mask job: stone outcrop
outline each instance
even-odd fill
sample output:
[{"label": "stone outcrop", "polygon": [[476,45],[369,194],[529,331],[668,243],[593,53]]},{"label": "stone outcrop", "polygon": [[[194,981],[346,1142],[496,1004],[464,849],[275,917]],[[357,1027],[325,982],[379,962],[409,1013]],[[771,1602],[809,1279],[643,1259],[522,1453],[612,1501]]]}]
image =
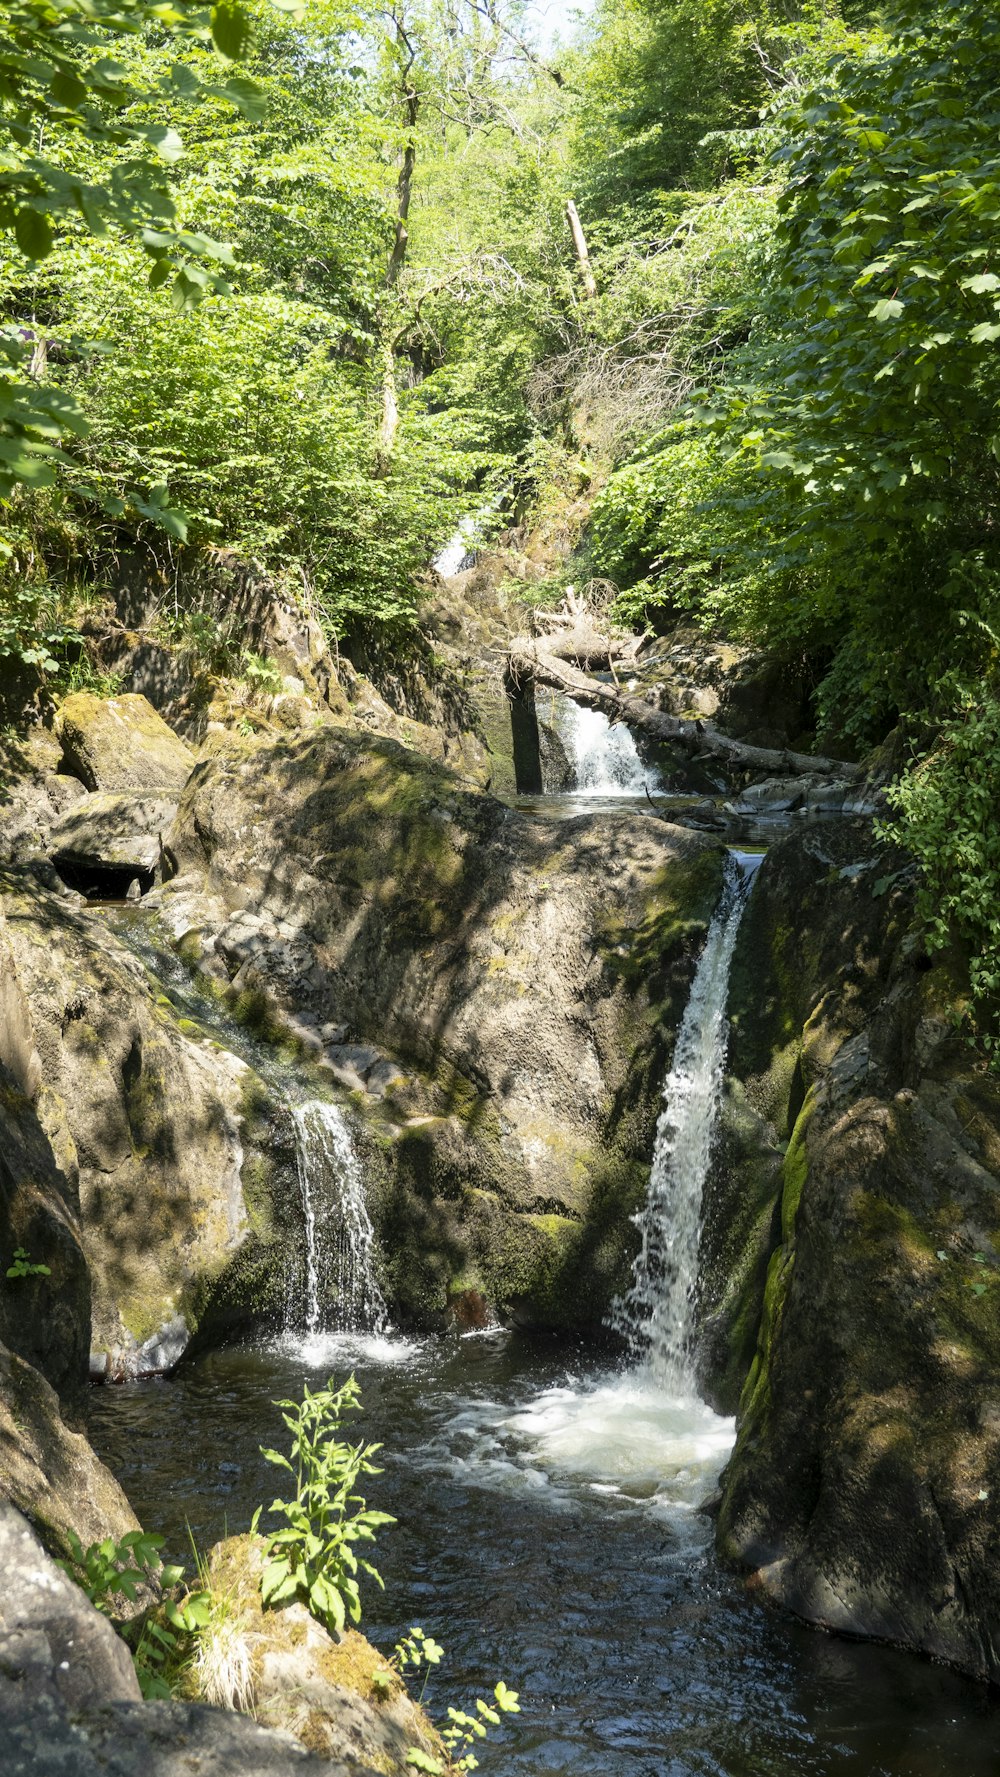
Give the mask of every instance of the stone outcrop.
[{"label": "stone outcrop", "polygon": [[[93,1349],[98,1370],[157,1370],[171,1367],[199,1327],[223,1328],[279,1312],[287,1249],[298,1240],[291,1133],[283,1103],[239,1056],[220,1046],[165,993],[109,922],[114,916],[91,913],[42,888],[29,873],[12,873],[0,880],[8,949],[28,1016],[40,1087],[36,1101],[12,1095],[6,1107],[20,1145],[0,1158],[0,1181],[6,1170],[11,1242],[51,1267],[52,1278],[29,1276],[17,1281],[19,1313],[0,1326],[9,1343],[63,1386],[44,1350],[24,1349],[19,1319],[49,1339],[67,1372],[85,1361],[78,1347],[93,1292]],[[80,1298],[73,1298],[68,1283],[70,1265]]]},{"label": "stone outcrop", "polygon": [[244,1717],[185,1703],[143,1703],[127,1646],[81,1591],[47,1556],[13,1506],[0,1501],[0,1569],[4,1574],[0,1605],[0,1739],[4,1777],[151,1777],[283,1777],[376,1777],[375,1771],[362,1763],[311,1757],[291,1734],[266,1730]]},{"label": "stone outcrop", "polygon": [[90,692],[76,692],[62,700],[56,720],[56,731],[62,747],[64,770],[75,776],[91,791],[123,792],[136,791],[176,792],[182,787],[195,760],[192,752],[142,695],[131,694],[105,700]]},{"label": "stone outcrop", "polygon": [[338,1046],[373,1044],[393,1061],[410,1088],[359,1101],[380,1226],[389,1246],[390,1283],[398,1309],[424,1318],[443,1312],[449,1290],[480,1288],[502,1311],[549,1324],[593,1324],[625,1277],[634,1236],[627,1221],[644,1194],[659,1092],[697,945],[718,896],[722,855],[709,839],[628,813],[561,822],[517,814],[394,744],[327,729],[297,742],[219,741],[194,771],[168,841],[180,872],[162,893],[162,912],[189,960],[217,976],[222,961],[230,1004],[245,1015],[254,1005],[340,1031]]},{"label": "stone outcrop", "polygon": [[1000,1286],[1000,1082],[979,1063],[956,1026],[961,994],[946,962],[926,957],[910,930],[911,906],[904,859],[874,847],[863,823],[846,824],[779,844],[763,865],[738,948],[732,1001],[735,1023],[724,1161],[716,1178],[708,1231],[709,1323],[716,1395],[728,1407],[741,1359],[753,1358],[740,1400],[736,1449],[724,1480],[718,1539],[724,1553],[755,1570],[760,1588],[804,1617],[833,1629],[902,1643],[995,1681],[1000,1680],[1000,1331],[994,1297]]}]

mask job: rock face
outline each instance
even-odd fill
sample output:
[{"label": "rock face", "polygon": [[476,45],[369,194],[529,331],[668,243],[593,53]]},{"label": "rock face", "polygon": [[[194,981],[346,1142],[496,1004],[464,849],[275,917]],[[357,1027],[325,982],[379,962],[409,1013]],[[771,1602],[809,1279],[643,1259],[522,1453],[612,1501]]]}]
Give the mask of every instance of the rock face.
[{"label": "rock face", "polygon": [[717,1174],[708,1232],[715,1385],[725,1405],[754,1327],[756,1348],[740,1402],[737,1447],[724,1479],[718,1541],[725,1554],[755,1569],[762,1589],[806,1618],[831,1628],[903,1643],[995,1681],[1000,1677],[1000,1330],[994,1297],[1000,1289],[1000,1082],[977,1063],[952,1022],[958,990],[945,965],[932,966],[909,934],[910,902],[898,856],[876,854],[861,822],[776,846],[762,868],[738,949],[732,1004],[736,1022],[726,1143],[731,1163]]},{"label": "rock face", "polygon": [[0,1607],[0,1736],[5,1777],[150,1777],[292,1777],[376,1777],[364,1766],[311,1758],[289,1734],[269,1732],[246,1719],[184,1703],[143,1704],[128,1648],[81,1591],[45,1554],[23,1520],[10,1505],[0,1501],[0,1563],[4,1578]]},{"label": "rock face", "polygon": [[86,1547],[111,1535],[116,1541],[138,1524],[121,1488],[95,1454],[84,1435],[66,1427],[55,1391],[32,1366],[0,1345],[0,1495],[25,1514],[49,1548],[67,1550],[67,1531],[74,1530]]},{"label": "rock face", "polygon": [[452,776],[393,744],[327,729],[307,739],[279,744],[221,740],[192,776],[169,840],[180,874],[163,892],[163,912],[189,958],[214,971],[225,964],[231,1002],[247,1007],[252,1000],[339,1031],[339,1044],[384,1048],[409,1088],[387,1087],[377,1105],[360,1094],[380,1227],[391,1227],[390,1284],[398,1308],[423,1317],[443,1312],[449,1291],[477,1288],[505,1312],[551,1324],[592,1324],[624,1279],[633,1238],[627,1219],[643,1196],[661,1083],[698,942],[718,896],[722,854],[708,839],[640,816],[622,814],[558,822],[517,814],[488,797],[465,794]]},{"label": "rock face", "polygon": [[91,791],[121,792],[150,790],[177,791],[182,787],[194,763],[194,756],[184,742],[171,730],[143,695],[131,694],[105,700],[89,692],[74,692],[60,705],[55,728],[62,745],[65,768]]},{"label": "rock face", "polygon": [[[4,1336],[62,1386],[43,1350],[25,1350],[17,1320],[46,1331],[67,1372],[83,1374],[79,1341],[90,1314],[84,1254],[93,1292],[93,1346],[99,1368],[157,1370],[174,1363],[199,1325],[222,1328],[278,1310],[286,1246],[298,1237],[291,1133],[284,1105],[247,1065],[181,1014],[105,916],[78,909],[22,873],[0,878],[9,952],[27,1012],[42,1085],[36,1104],[10,1101],[20,1134],[7,1192],[16,1209],[9,1239],[52,1268],[52,1276],[18,1279],[18,1313]],[[71,1300],[63,1274],[70,1263],[87,1302]]]}]

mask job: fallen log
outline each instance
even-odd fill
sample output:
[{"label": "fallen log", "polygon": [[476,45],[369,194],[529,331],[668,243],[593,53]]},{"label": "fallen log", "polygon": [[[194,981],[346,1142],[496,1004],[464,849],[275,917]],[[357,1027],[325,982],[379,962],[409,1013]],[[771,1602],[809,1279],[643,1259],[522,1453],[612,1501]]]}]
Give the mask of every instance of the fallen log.
[{"label": "fallen log", "polygon": [[563,693],[584,706],[602,711],[612,722],[621,721],[655,739],[679,745],[691,755],[703,760],[716,759],[738,769],[777,775],[822,774],[854,780],[864,775],[861,765],[830,758],[750,745],[725,735],[704,721],[671,715],[614,686],[605,685],[556,656],[533,637],[514,638],[509,647],[507,672],[514,686],[531,682]]}]

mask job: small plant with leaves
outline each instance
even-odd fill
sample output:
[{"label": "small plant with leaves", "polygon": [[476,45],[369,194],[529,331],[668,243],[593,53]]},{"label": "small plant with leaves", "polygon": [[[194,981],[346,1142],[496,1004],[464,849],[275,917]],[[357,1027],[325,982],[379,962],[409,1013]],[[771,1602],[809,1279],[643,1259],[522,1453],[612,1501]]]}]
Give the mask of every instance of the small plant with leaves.
[{"label": "small plant with leaves", "polygon": [[[312,1392],[306,1385],[302,1402],[276,1401],[292,1439],[289,1457],[262,1446],[266,1460],[290,1473],[296,1486],[293,1499],[276,1499],[269,1510],[287,1520],[284,1527],[270,1534],[260,1589],[265,1608],[300,1599],[329,1632],[342,1632],[348,1617],[356,1624],[361,1616],[359,1573],[362,1569],[381,1586],[381,1577],[372,1564],[355,1553],[356,1544],[373,1544],[378,1528],[395,1521],[388,1513],[370,1510],[356,1488],[361,1477],[382,1472],[370,1460],[382,1446],[343,1443],[335,1437],[345,1415],[361,1409],[360,1390],[353,1375],[337,1390],[331,1377],[326,1388]],[[250,1528],[257,1533],[262,1508],[257,1509]]]},{"label": "small plant with leaves", "polygon": [[441,1738],[446,1748],[446,1762],[418,1748],[409,1748],[406,1764],[412,1769],[425,1773],[427,1777],[449,1777],[474,1770],[479,1766],[474,1750],[476,1744],[486,1738],[490,1728],[499,1725],[502,1715],[521,1712],[517,1694],[500,1681],[494,1688],[492,1703],[488,1704],[481,1698],[476,1699],[474,1712],[448,1707],[449,1725],[441,1730]]},{"label": "small plant with leaves", "polygon": [[27,1249],[18,1246],[14,1251],[12,1264],[6,1269],[6,1276],[10,1279],[17,1279],[32,1276],[51,1276],[50,1268],[43,1263],[36,1263],[31,1260]]},{"label": "small plant with leaves", "polygon": [[[161,1562],[162,1536],[136,1529],[115,1542],[111,1537],[84,1547],[77,1533],[68,1531],[70,1559],[58,1562],[68,1576],[83,1589],[96,1609],[113,1620],[121,1613],[116,1601],[136,1602],[140,1586],[168,1590],[179,1588],[185,1575],[182,1567]],[[178,1599],[164,1597],[157,1609],[143,1619],[133,1657],[142,1694],[147,1700],[166,1699],[172,1694],[167,1672],[181,1663],[190,1640],[209,1620],[211,1600],[208,1592],[195,1590]]]},{"label": "small plant with leaves", "polygon": [[377,1671],[372,1675],[372,1685],[381,1698],[387,1697],[391,1692],[394,1674],[401,1675],[411,1668],[414,1674],[424,1667],[424,1679],[418,1702],[422,1700],[431,1668],[442,1660],[444,1650],[431,1636],[427,1636],[421,1627],[415,1625],[402,1640],[395,1645],[394,1652],[385,1669]]}]

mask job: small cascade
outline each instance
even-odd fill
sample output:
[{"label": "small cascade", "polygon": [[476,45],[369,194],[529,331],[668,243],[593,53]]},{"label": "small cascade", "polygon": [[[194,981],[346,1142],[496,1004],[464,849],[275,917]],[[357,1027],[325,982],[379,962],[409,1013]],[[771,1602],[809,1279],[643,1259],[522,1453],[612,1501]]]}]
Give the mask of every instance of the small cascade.
[{"label": "small cascade", "polygon": [[728,1030],[726,1011],[730,970],[737,934],[760,856],[731,852],[727,860],[723,893],[713,918],[677,1037],[673,1063],[663,1089],[664,1107],[658,1122],[646,1205],[635,1219],[642,1238],[629,1292],[612,1307],[611,1324],[626,1337],[634,1357],[665,1392],[677,1399],[697,1396],[694,1368],[695,1324],[702,1200],[720,1108]]},{"label": "small cascade", "polygon": [[583,707],[567,698],[560,700],[556,727],[573,774],[572,793],[584,796],[642,796],[647,786],[651,791],[659,788],[659,776],[655,768],[645,765],[639,755],[633,735],[624,723],[612,724],[603,712]]},{"label": "small cascade", "polygon": [[[333,1300],[338,1331],[383,1333],[388,1325],[388,1311],[374,1272],[374,1232],[365,1201],[361,1170],[344,1116],[337,1105],[317,1100],[293,1106],[297,1168],[305,1225],[305,1327],[310,1335],[326,1329],[326,1305]],[[289,1320],[301,1324],[303,1303],[290,1304]]]}]

